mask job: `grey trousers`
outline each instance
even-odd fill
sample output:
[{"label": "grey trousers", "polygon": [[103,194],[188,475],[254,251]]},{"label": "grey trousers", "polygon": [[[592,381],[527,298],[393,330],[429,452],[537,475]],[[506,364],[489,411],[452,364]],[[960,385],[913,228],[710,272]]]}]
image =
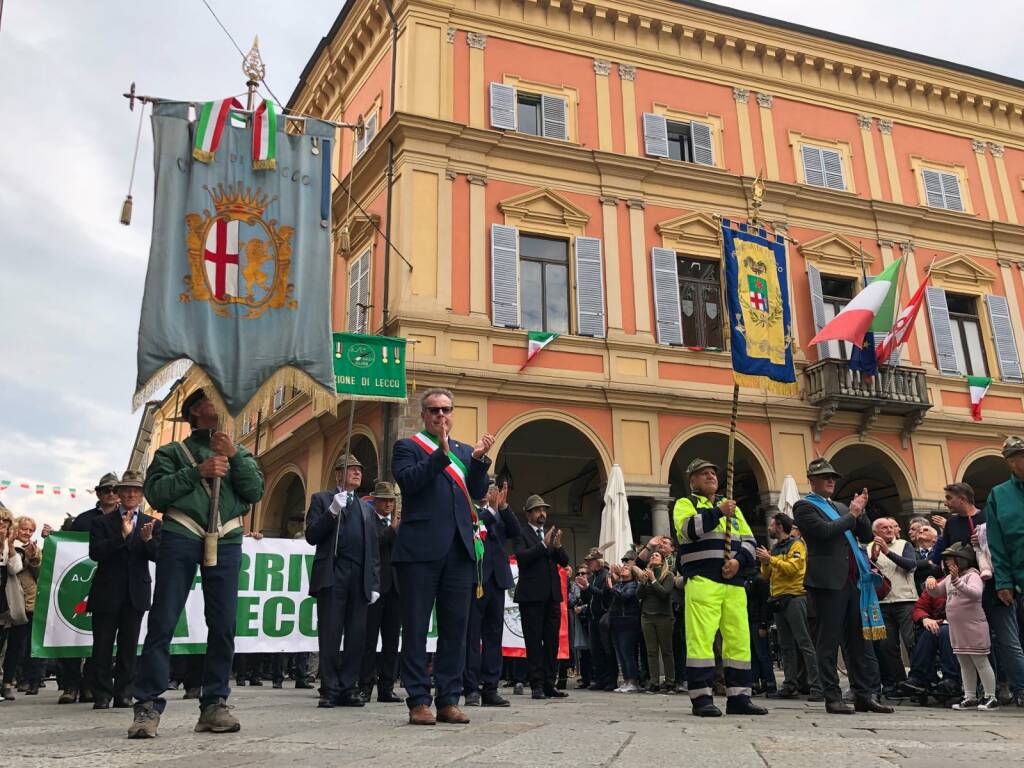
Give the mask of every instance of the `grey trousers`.
[{"label": "grey trousers", "polygon": [[[784,671],[783,687],[796,691],[807,686],[813,695],[821,695],[822,691],[819,680],[817,660],[813,642],[810,635],[807,608],[807,596],[801,595],[789,599],[784,610],[775,614]],[[804,670],[800,669],[799,656],[804,660]]]}]

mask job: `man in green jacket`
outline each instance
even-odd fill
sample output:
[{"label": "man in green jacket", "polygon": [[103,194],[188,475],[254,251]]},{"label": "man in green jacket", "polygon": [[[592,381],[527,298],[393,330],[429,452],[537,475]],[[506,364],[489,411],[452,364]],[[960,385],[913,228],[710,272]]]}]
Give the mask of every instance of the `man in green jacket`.
[{"label": "man in green jacket", "polygon": [[[157,554],[154,596],[134,690],[134,720],[128,734],[130,738],[154,738],[166,702],[162,695],[169,685],[170,642],[192,586],[196,568],[200,565],[207,629],[207,644],[199,702],[201,712],[195,732],[237,732],[241,725],[226,706],[233,653],[244,515],[264,494],[264,478],[255,458],[218,429],[219,417],[214,405],[200,388],[187,397],[180,413],[193,430],[187,439],[159,447],[147,471],[143,494],[151,506],[164,514],[162,540]],[[220,478],[217,565],[203,566],[204,533],[208,530],[212,486]]]},{"label": "man in green jacket", "polygon": [[989,495],[986,510],[986,533],[993,565],[996,594],[1000,602],[1006,606],[1012,606],[1017,598],[1024,590],[1024,438],[1012,435],[1004,443],[1002,453],[1011,471],[1011,477],[1003,483],[993,488]]}]

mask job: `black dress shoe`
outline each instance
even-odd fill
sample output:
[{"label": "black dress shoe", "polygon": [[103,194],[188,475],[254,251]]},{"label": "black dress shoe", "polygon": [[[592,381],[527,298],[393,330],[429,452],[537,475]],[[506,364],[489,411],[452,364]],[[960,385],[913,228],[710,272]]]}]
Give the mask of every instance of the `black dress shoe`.
[{"label": "black dress shoe", "polygon": [[247,683],[244,679],[236,679],[236,687],[245,687]]},{"label": "black dress shoe", "polygon": [[334,708],[336,705],[334,697],[327,695],[322,695],[319,699],[318,704],[318,708]]},{"label": "black dress shoe", "polygon": [[799,694],[797,690],[790,688],[783,687],[775,692],[769,692],[765,697],[769,699],[794,699],[798,698]]},{"label": "black dress shoe", "polygon": [[856,701],[854,707],[857,712],[866,712],[886,714],[891,714],[895,712],[894,707],[880,703],[878,700],[873,697],[869,699]]},{"label": "black dress shoe", "polygon": [[544,700],[548,698],[548,697],[542,689],[533,689],[531,694],[531,698],[537,700]]},{"label": "black dress shoe", "polygon": [[504,698],[496,691],[484,691],[481,696],[481,705],[487,707],[510,707],[510,702]]},{"label": "black dress shoe", "polygon": [[250,679],[249,685],[255,687],[260,687],[264,685],[262,679],[257,678],[255,679]]},{"label": "black dress shoe", "polygon": [[113,699],[113,708],[130,708],[132,705],[130,699],[122,696],[115,696]]},{"label": "black dress shoe", "polygon": [[472,691],[465,694],[465,706],[480,706],[481,702],[481,696],[479,692]]},{"label": "black dress shoe", "polygon": [[382,703],[404,703],[404,699],[394,693],[393,689],[387,688],[382,690],[378,688],[377,702]]},{"label": "black dress shoe", "polygon": [[744,701],[732,702],[727,702],[726,711],[726,715],[768,715],[768,710],[763,707],[748,700]]},{"label": "black dress shoe", "polygon": [[354,690],[349,690],[342,693],[337,702],[340,706],[349,707],[363,707],[366,703],[359,692]]},{"label": "black dress shoe", "polygon": [[826,702],[826,712],[830,714],[851,715],[855,713],[855,708],[846,703],[841,701]]},{"label": "black dress shoe", "polygon": [[358,690],[358,695],[364,703],[369,703],[371,696],[372,692],[372,688],[363,688]]},{"label": "black dress shoe", "polygon": [[590,683],[581,680],[577,682],[575,686],[577,690],[582,690],[590,688]]},{"label": "black dress shoe", "polygon": [[295,689],[312,689],[313,686],[307,680],[303,679],[301,680],[296,680],[295,685]]},{"label": "black dress shoe", "polygon": [[692,712],[693,715],[699,717],[721,717],[723,712],[713,703],[710,702],[701,706],[694,706]]},{"label": "black dress shoe", "polygon": [[560,690],[556,688],[548,688],[544,690],[544,694],[549,698],[566,698],[570,695],[564,691]]},{"label": "black dress shoe", "polygon": [[93,705],[93,709],[105,709],[109,708],[111,703],[110,699],[104,696],[99,696],[94,699]]},{"label": "black dress shoe", "polygon": [[607,692],[614,692],[618,689],[616,683],[610,683],[606,685],[601,689]]}]

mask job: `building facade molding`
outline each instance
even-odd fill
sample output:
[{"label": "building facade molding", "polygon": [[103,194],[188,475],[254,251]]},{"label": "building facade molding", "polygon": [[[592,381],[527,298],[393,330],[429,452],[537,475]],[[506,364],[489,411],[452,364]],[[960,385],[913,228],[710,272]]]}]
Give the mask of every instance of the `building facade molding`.
[{"label": "building facade molding", "polygon": [[486,48],[487,35],[473,31],[467,33],[467,45],[471,48],[482,50]]}]

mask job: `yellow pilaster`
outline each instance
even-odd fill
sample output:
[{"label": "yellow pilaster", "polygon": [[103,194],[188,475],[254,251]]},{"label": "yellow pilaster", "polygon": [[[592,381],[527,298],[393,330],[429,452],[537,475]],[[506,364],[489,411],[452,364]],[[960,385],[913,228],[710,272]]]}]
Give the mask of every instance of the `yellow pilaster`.
[{"label": "yellow pilaster", "polygon": [[870,116],[858,115],[857,119],[861,132],[862,146],[868,174],[869,188],[871,199],[881,200],[881,191],[877,160],[872,132],[873,120]]},{"label": "yellow pilaster", "polygon": [[611,62],[603,59],[594,59],[593,64],[596,82],[596,101],[598,125],[599,149],[609,152],[613,151],[610,99],[610,85],[609,80],[611,68]]},{"label": "yellow pilaster", "polygon": [[452,227],[453,187],[452,180],[455,175],[446,173],[438,178],[437,207],[437,298],[439,308],[450,311],[452,304]]},{"label": "yellow pilaster", "polygon": [[471,315],[487,317],[486,298],[486,271],[488,261],[486,257],[486,244],[487,230],[485,218],[485,191],[486,179],[480,176],[468,175],[470,199],[469,213],[470,247],[470,309]]},{"label": "yellow pilaster", "polygon": [[607,295],[607,319],[609,332],[622,332],[622,301],[619,259],[617,200],[613,197],[601,197],[600,201],[602,205],[603,235],[604,272]]},{"label": "yellow pilaster", "polygon": [[879,128],[881,135],[887,174],[890,185],[893,201],[898,204],[904,204],[903,196],[899,176],[895,150],[892,139],[892,132],[893,124],[891,120],[879,119]]},{"label": "yellow pilaster", "polygon": [[1015,340],[1020,358],[1024,360],[1024,323],[1022,319],[1021,309],[1018,300],[1013,272],[1014,263],[1000,259],[998,263],[1003,283],[1003,291],[1008,303],[1011,321],[1014,332]]},{"label": "yellow pilaster", "polygon": [[627,155],[635,156],[639,154],[638,125],[638,114],[634,84],[636,76],[636,66],[625,64],[619,64],[618,69],[621,83],[622,105],[624,128],[625,151]]},{"label": "yellow pilaster", "polygon": [[765,156],[765,171],[769,180],[780,180],[772,109],[773,101],[773,95],[766,93],[758,93],[756,97],[759,109],[759,116]]},{"label": "yellow pilaster", "polygon": [[486,35],[470,32],[466,35],[469,48],[469,116],[470,126],[476,128],[486,128],[485,111],[485,102],[487,95],[487,87],[484,81],[484,51],[486,44]]},{"label": "yellow pilaster", "polygon": [[998,211],[997,207],[986,155],[986,143],[976,139],[972,141],[972,147],[975,153],[979,173],[979,177],[981,181],[988,217],[993,220],[998,220]]},{"label": "yellow pilaster", "polygon": [[630,234],[634,295],[636,333],[651,334],[651,303],[648,279],[647,258],[647,249],[644,234],[644,203],[640,200],[627,200],[629,210]]},{"label": "yellow pilaster", "polygon": [[1002,144],[989,143],[988,147],[992,155],[1003,201],[1006,212],[1006,218],[1009,223],[1018,224],[1018,217],[1004,160],[1004,148]]},{"label": "yellow pilaster", "polygon": [[749,89],[734,86],[733,93],[736,106],[741,153],[742,171],[745,176],[752,176],[756,175],[748,104],[749,94]]}]

